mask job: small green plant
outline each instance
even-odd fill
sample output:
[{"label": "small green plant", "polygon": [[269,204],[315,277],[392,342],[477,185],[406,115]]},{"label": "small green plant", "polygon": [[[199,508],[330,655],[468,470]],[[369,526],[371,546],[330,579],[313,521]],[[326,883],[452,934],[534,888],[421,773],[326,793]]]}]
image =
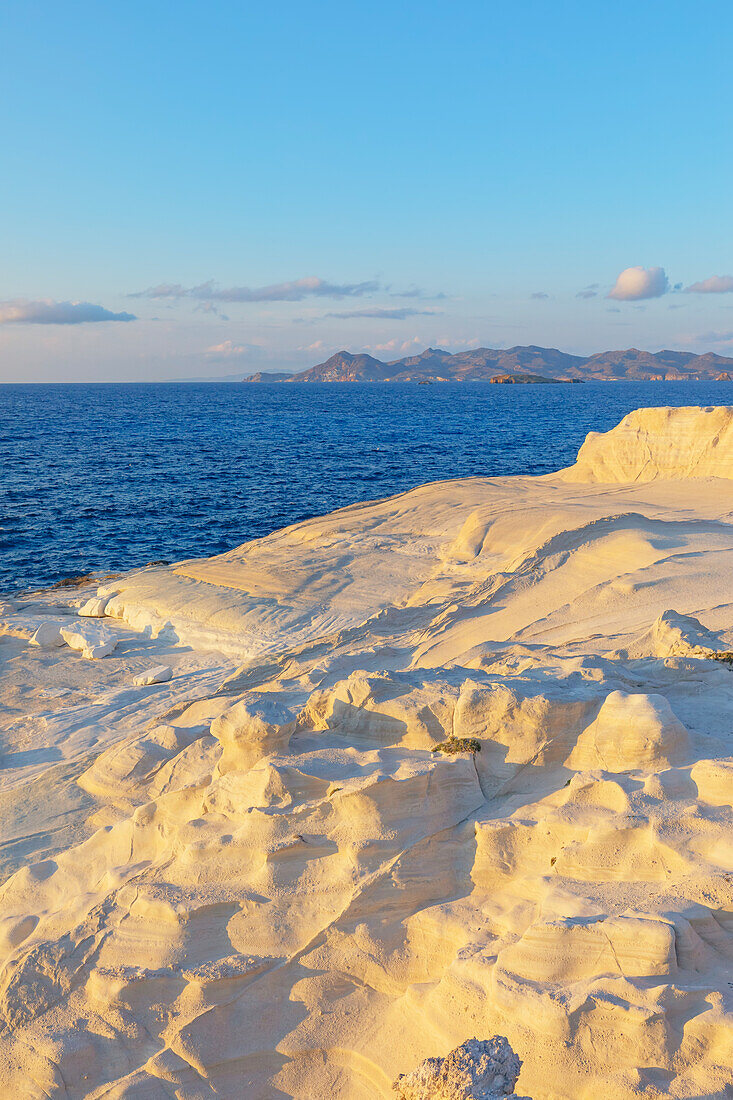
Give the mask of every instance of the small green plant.
[{"label": "small green plant", "polygon": [[440,743],[433,747],[432,752],[442,752],[447,754],[470,753],[475,753],[481,751],[481,744],[477,739],[471,738],[458,738],[451,736],[445,741]]}]

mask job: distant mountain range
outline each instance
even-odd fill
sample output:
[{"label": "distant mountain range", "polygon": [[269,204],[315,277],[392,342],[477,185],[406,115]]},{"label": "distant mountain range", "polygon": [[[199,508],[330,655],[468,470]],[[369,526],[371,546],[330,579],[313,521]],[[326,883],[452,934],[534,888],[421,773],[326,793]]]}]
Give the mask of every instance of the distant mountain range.
[{"label": "distant mountain range", "polygon": [[701,354],[664,350],[654,353],[631,349],[601,352],[587,357],[576,356],[553,349],[531,346],[520,346],[507,349],[479,348],[452,354],[440,349],[429,348],[421,353],[390,362],[384,362],[365,353],[355,354],[340,350],[321,364],[295,374],[279,372],[260,372],[243,380],[250,383],[401,382],[420,383],[490,381],[515,383],[646,380],[733,380],[733,360],[713,353]]}]

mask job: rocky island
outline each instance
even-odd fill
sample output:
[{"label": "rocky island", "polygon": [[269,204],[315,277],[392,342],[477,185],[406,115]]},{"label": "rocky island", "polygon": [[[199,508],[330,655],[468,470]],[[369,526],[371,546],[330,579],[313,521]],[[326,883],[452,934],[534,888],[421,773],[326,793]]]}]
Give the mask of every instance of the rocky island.
[{"label": "rocky island", "polygon": [[502,381],[512,383],[528,383],[582,381],[681,381],[688,380],[729,381],[733,375],[733,359],[711,353],[701,354],[667,350],[654,353],[631,349],[598,353],[587,357],[572,355],[558,350],[532,346],[505,349],[480,348],[454,353],[430,347],[421,353],[386,363],[364,353],[337,352],[324,362],[299,373],[259,372],[242,380],[249,383],[270,383],[379,382],[405,383],[425,381],[454,382]]}]

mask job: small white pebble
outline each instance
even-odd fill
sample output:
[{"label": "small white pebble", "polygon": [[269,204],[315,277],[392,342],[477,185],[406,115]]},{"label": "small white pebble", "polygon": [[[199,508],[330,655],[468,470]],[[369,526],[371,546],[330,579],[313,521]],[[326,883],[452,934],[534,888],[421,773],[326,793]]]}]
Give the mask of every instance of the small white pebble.
[{"label": "small white pebble", "polygon": [[117,645],[116,641],[113,640],[86,647],[82,651],[82,656],[87,659],[99,659],[108,656],[113,652]]},{"label": "small white pebble", "polygon": [[172,670],[170,666],[161,665],[152,668],[135,676],[133,681],[136,686],[146,686],[169,681],[172,676]]}]

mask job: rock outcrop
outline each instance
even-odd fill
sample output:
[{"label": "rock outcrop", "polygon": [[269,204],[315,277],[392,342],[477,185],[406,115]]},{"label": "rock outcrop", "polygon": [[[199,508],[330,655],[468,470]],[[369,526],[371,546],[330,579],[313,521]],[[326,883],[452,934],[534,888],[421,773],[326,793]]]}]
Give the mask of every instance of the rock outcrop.
[{"label": "rock outcrop", "polygon": [[[213,558],[145,569],[95,585],[23,595],[2,615],[0,757],[0,1097],[157,1098],[327,1097],[331,1100],[495,1098],[518,1089],[536,1100],[725,1097],[733,1062],[733,847],[730,840],[733,793],[733,482],[725,480],[731,410],[642,410],[581,455],[584,481],[558,476],[467,479],[433,484],[294,525]],[[80,605],[107,598],[103,618],[77,617]],[[118,642],[105,661],[81,660],[83,651]]]},{"label": "rock outcrop", "polygon": [[493,376],[489,379],[490,383],[499,384],[560,384],[563,380],[555,378],[526,373],[517,373],[515,374],[507,373]]},{"label": "rock outcrop", "polygon": [[113,631],[105,626],[77,621],[61,628],[61,636],[69,647],[80,652],[86,659],[99,659],[110,655],[115,649],[117,645],[117,638]]},{"label": "rock outcrop", "polygon": [[627,415],[618,426],[605,433],[590,432],[579,452],[576,464],[561,473],[565,480],[573,482],[600,483],[644,482],[659,479],[682,479],[712,477],[733,479],[733,407],[720,406],[703,408],[694,406],[677,408],[666,407],[639,409]]},{"label": "rock outcrop", "polygon": [[498,1100],[505,1097],[517,1098],[514,1089],[522,1064],[505,1037],[496,1036],[489,1040],[468,1039],[444,1058],[428,1058],[411,1073],[399,1076],[393,1085],[398,1100]]}]

